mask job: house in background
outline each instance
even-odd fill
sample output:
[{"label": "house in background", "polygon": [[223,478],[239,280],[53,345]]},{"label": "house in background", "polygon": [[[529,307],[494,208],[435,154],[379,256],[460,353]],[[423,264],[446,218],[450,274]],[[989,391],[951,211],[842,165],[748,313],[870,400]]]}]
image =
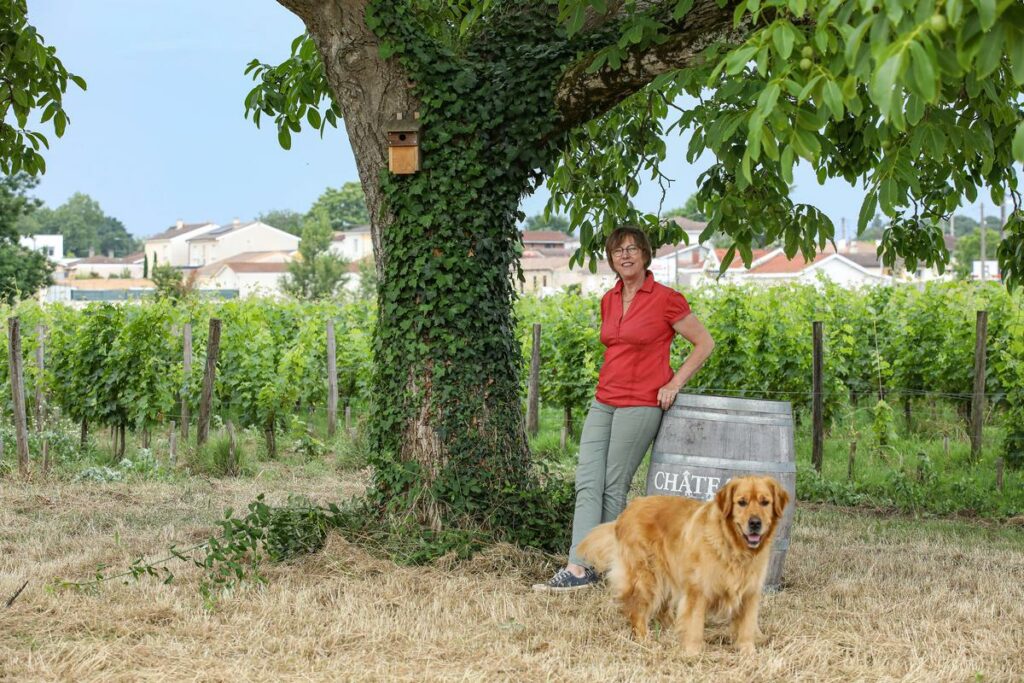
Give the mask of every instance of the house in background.
[{"label": "house in background", "polygon": [[143,251],[124,257],[94,256],[85,258],[69,260],[65,267],[65,279],[106,278],[118,278],[139,279],[143,278],[145,268]]},{"label": "house in background", "polygon": [[19,238],[19,244],[24,247],[41,253],[54,263],[61,263],[64,259],[64,239],[63,235],[57,234],[38,234],[34,235],[24,235]]},{"label": "house in background", "polygon": [[195,277],[197,286],[204,290],[233,290],[238,292],[238,296],[243,297],[258,295],[267,296],[275,296],[281,293],[281,278],[287,274],[289,265],[294,258],[294,249],[246,252],[240,253],[197,268],[185,277]]},{"label": "house in background", "polygon": [[150,269],[155,265],[169,265],[180,268],[188,267],[189,263],[189,239],[201,236],[220,227],[217,223],[208,222],[186,224],[182,220],[178,220],[175,226],[145,240],[145,253],[149,260]]},{"label": "house in background", "polygon": [[787,282],[816,283],[823,277],[844,287],[850,288],[867,285],[889,284],[892,277],[873,272],[855,262],[843,254],[831,249],[817,254],[812,260],[808,261],[798,252],[792,259],[788,259],[782,249],[776,249],[752,264],[751,269],[737,278],[738,281],[760,284],[770,284]]},{"label": "house in background", "polygon": [[339,231],[334,233],[330,247],[330,251],[340,256],[350,263],[356,262],[373,255],[373,245],[370,225],[360,225],[345,231]]},{"label": "house in background", "polygon": [[194,268],[205,266],[237,255],[258,251],[294,251],[298,249],[300,237],[258,221],[243,223],[236,219],[230,224],[219,227],[185,239],[188,252],[187,267]]},{"label": "house in background", "polygon": [[[524,253],[524,257],[531,256],[551,257],[558,256],[563,256],[567,257],[571,255],[570,244],[571,238],[564,233],[557,231],[523,231],[522,238]],[[579,246],[577,241],[571,249],[574,250]]]}]

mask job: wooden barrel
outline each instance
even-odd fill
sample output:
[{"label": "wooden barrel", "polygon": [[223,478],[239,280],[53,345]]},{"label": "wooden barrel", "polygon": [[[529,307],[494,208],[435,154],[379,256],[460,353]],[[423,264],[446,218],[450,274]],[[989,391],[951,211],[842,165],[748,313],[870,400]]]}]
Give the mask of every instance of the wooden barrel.
[{"label": "wooden barrel", "polygon": [[758,400],[708,395],[680,394],[671,408],[665,413],[653,447],[647,482],[647,495],[681,495],[709,501],[721,486],[734,476],[765,475],[776,477],[790,495],[790,502],[774,537],[766,583],[767,588],[776,589],[780,586],[783,564],[789,544],[790,530],[796,505],[794,443],[792,409],[789,402]]}]

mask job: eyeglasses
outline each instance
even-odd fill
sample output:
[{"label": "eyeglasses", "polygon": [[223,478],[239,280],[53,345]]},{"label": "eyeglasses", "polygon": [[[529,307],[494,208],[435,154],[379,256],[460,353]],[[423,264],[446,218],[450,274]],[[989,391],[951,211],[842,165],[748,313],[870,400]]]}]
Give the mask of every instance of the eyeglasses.
[{"label": "eyeglasses", "polygon": [[612,250],[612,256],[616,258],[621,258],[625,256],[634,257],[640,250],[640,248],[634,245],[630,245],[622,249],[622,247]]}]

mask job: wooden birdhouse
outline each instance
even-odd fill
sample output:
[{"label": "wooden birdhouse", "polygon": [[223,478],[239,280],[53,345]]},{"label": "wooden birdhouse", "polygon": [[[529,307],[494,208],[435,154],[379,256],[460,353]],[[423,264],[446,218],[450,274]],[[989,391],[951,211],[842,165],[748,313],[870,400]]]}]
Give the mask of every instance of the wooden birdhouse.
[{"label": "wooden birdhouse", "polygon": [[387,126],[389,153],[389,170],[396,174],[411,174],[420,170],[420,157],[419,136],[420,130],[419,113],[415,112],[413,119],[405,118],[401,113]]}]

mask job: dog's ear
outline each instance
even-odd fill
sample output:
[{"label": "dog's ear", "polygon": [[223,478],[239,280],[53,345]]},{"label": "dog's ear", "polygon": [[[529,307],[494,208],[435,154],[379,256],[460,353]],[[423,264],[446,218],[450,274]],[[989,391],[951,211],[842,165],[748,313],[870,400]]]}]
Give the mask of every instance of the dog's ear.
[{"label": "dog's ear", "polygon": [[777,518],[781,517],[786,506],[789,500],[789,494],[776,479],[772,479],[773,497],[773,508],[774,516]]},{"label": "dog's ear", "polygon": [[732,506],[733,490],[735,487],[733,481],[730,480],[726,485],[720,488],[717,492],[715,498],[716,504],[724,515],[728,516],[731,512]]}]

